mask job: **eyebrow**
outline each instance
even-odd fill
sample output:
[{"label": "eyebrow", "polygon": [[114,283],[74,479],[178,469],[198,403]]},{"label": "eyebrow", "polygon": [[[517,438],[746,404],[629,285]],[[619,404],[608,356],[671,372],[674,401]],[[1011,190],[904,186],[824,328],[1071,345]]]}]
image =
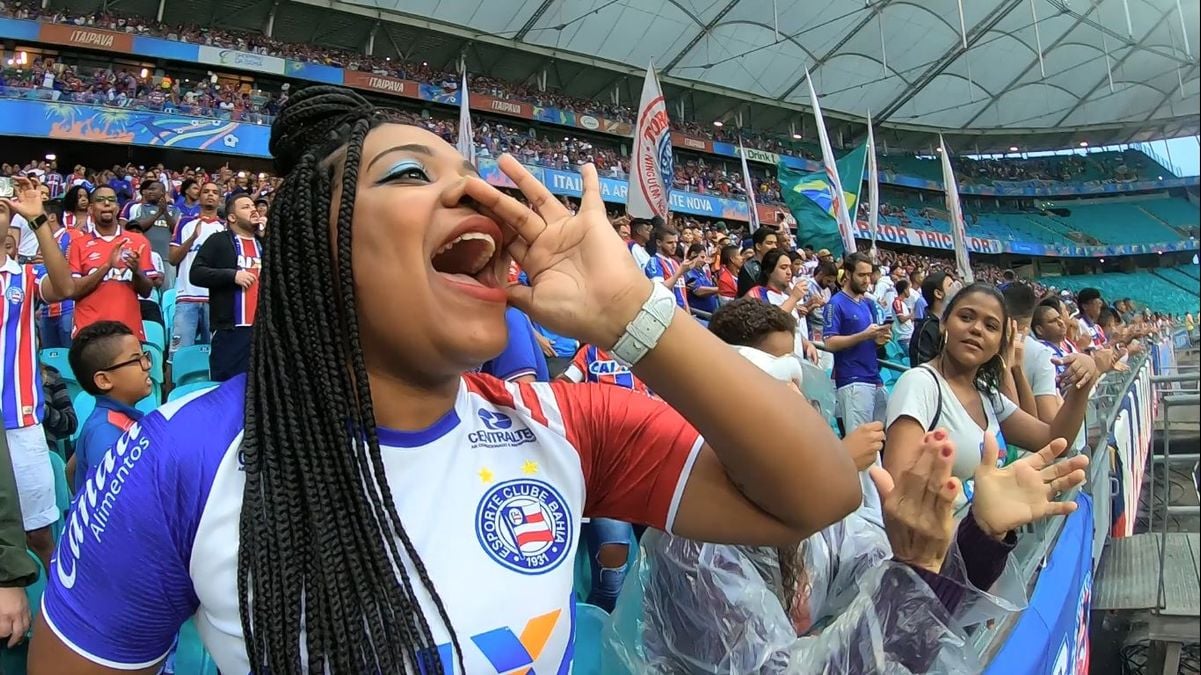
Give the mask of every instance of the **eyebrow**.
[{"label": "eyebrow", "polygon": [[[431,148],[423,144],[403,144],[388,149],[380,153],[369,162],[366,168],[368,172],[379,160],[388,155],[397,152],[411,152],[429,157],[433,157],[434,153]],[[470,174],[478,177],[480,175],[478,169],[468,161],[464,160],[461,168]]]},{"label": "eyebrow", "polygon": [[397,152],[410,152],[427,156],[432,158],[433,152],[428,146],[421,144],[403,144],[388,149],[375,156],[367,166],[368,172],[379,160],[388,155]]}]

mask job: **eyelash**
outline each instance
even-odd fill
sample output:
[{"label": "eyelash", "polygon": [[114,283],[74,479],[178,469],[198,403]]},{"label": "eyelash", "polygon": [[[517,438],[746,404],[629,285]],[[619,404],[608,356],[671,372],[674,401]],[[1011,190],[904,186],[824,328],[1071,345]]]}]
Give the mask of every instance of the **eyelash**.
[{"label": "eyelash", "polygon": [[[424,168],[421,164],[413,162],[403,162],[393,167],[379,182],[384,183],[411,179],[429,181],[430,179]],[[411,172],[417,172],[420,176],[416,178],[410,177]]]}]

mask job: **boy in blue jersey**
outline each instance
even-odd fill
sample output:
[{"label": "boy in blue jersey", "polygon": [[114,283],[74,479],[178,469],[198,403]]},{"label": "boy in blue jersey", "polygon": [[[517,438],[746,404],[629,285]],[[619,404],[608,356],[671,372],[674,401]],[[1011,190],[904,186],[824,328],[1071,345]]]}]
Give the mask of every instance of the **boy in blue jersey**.
[{"label": "boy in blue jersey", "polygon": [[151,363],[139,340],[123,322],[99,321],[84,328],[76,336],[68,355],[72,371],[77,374],[81,387],[96,398],[96,408],[83,424],[74,455],[67,467],[68,477],[73,476],[73,485],[76,492],[84,484],[89,471],[118,438],[144,415],[135,408],[136,403],[150,394],[152,386],[148,373]]}]

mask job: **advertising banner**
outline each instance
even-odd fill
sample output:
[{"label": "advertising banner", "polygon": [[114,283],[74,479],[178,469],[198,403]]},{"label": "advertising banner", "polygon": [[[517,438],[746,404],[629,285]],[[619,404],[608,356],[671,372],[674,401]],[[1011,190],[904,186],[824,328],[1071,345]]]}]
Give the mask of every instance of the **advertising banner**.
[{"label": "advertising banner", "polygon": [[1055,675],[1086,675],[1089,671],[1090,646],[1088,633],[1091,601],[1092,570],[1093,512],[1091,498],[1082,492],[1077,498],[1078,509],[1066,518],[1056,544],[1036,582],[1027,607],[1021,615],[1006,641],[985,670],[990,675],[1009,675],[1015,673]]},{"label": "advertising banner", "polygon": [[131,53],[133,45],[133,36],[130,34],[87,27],[47,23],[42,25],[38,36],[40,41],[54,44],[93,49]]},{"label": "advertising banner", "polygon": [[[948,250],[953,250],[954,246],[951,235],[946,233],[914,229],[886,224],[880,224],[878,235],[878,241],[903,245]],[[968,250],[975,253],[998,254],[1005,252],[1005,245],[1000,240],[969,236],[966,241]],[[856,239],[870,240],[870,231],[866,221],[856,221]]]},{"label": "advertising banner", "polygon": [[676,132],[671,132],[671,141],[673,145],[678,148],[692,150],[702,152],[712,153],[712,143],[710,140],[699,138]]},{"label": "advertising banner", "polygon": [[224,48],[201,45],[198,49],[197,61],[207,64],[232,68],[280,75],[284,75],[286,71],[286,63],[282,58]]},{"label": "advertising banner", "polygon": [[377,92],[412,98],[417,98],[421,96],[419,83],[367,72],[348,70],[343,71],[344,83],[347,86]]},{"label": "advertising banner", "polygon": [[234,122],[223,120],[81,104],[47,102],[13,99],[0,99],[0,134],[134,145],[157,146],[249,156],[266,157],[270,130],[268,126]]},{"label": "advertising banner", "polygon": [[195,62],[198,58],[198,46],[177,41],[145,36],[133,36],[133,54],[158,58]]},{"label": "advertising banner", "polygon": [[0,38],[4,38],[25,41],[37,41],[41,30],[42,24],[32,21],[0,18]]},{"label": "advertising banner", "polygon": [[[717,197],[672,190],[669,197],[670,211],[715,218],[746,221],[749,215],[745,201],[725,199]],[[579,173],[540,168],[538,176],[553,194],[580,197],[582,193],[582,179]],[[628,194],[628,185],[626,181],[607,178],[600,178],[602,200],[612,203],[623,204],[627,202]],[[484,177],[492,184],[491,173]],[[485,163],[481,160],[481,172]],[[536,167],[526,167],[533,171]]]},{"label": "advertising banner", "polygon": [[344,83],[344,73],[352,72],[318,63],[305,62],[288,59],[286,63],[287,76],[292,77],[331,84],[340,85]]},{"label": "advertising banner", "polygon": [[501,114],[529,119],[533,119],[533,106],[527,103],[493,97],[488,95],[472,93],[470,97],[470,108],[482,111]]}]

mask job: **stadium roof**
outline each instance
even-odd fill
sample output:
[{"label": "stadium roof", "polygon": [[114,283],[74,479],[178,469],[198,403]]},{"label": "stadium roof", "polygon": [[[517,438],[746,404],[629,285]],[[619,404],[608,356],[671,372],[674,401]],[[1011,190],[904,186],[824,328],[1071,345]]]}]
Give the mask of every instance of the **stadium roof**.
[{"label": "stadium roof", "polygon": [[[647,62],[655,61],[669,102],[700,122],[720,120],[762,130],[811,132],[804,68],[809,67],[824,108],[848,143],[863,131],[862,121],[870,110],[886,142],[913,149],[931,146],[931,130],[950,131],[952,147],[997,151],[1019,143],[1026,150],[1137,141],[1198,134],[1201,84],[1198,0],[963,0],[962,25],[956,0],[292,0],[276,4],[275,38],[330,43],[361,51],[373,35],[376,55],[395,55],[454,70],[462,54],[472,72],[531,84],[544,72],[550,87],[575,96],[606,99],[616,89],[623,104],[637,98]],[[258,0],[165,0],[168,10],[181,5],[211,10],[216,23],[263,28],[263,14],[272,6]],[[124,5],[159,4],[154,0],[119,0]]]}]

